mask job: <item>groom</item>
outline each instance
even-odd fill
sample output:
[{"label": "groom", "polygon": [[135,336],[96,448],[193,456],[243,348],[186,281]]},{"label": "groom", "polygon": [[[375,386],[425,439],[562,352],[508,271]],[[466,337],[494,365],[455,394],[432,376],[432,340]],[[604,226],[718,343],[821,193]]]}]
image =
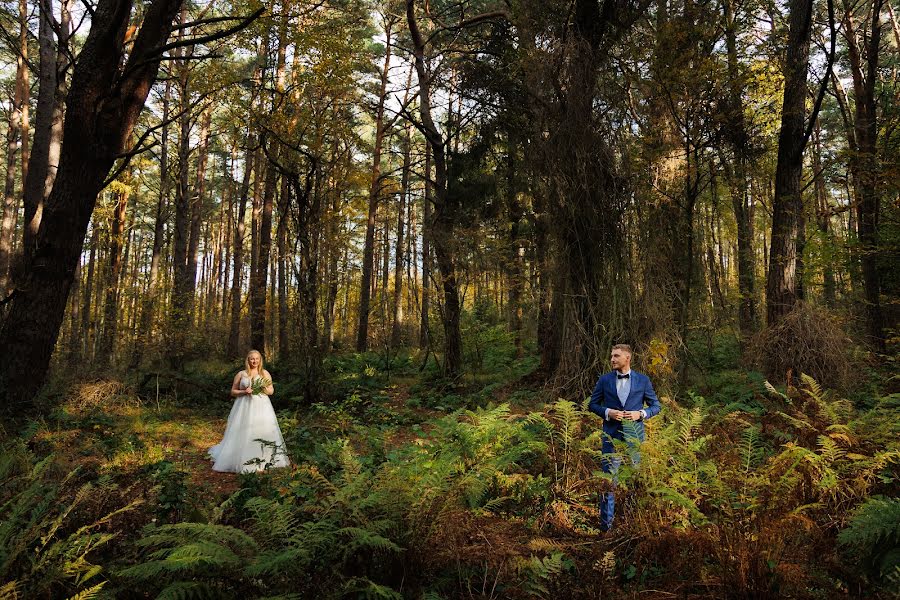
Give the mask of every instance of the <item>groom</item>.
[{"label": "groom", "polygon": [[[643,421],[658,414],[660,410],[660,404],[649,378],[645,375],[631,370],[632,349],[628,344],[617,344],[612,347],[610,363],[614,370],[601,376],[592,392],[589,410],[603,418],[604,431],[602,468],[604,472],[613,474],[613,485],[621,461],[620,457],[615,455],[613,440],[625,441],[629,445],[632,464],[639,464],[640,457],[637,447],[645,438]],[[614,492],[602,492],[600,502],[601,529],[606,532],[611,528],[614,515]]]}]

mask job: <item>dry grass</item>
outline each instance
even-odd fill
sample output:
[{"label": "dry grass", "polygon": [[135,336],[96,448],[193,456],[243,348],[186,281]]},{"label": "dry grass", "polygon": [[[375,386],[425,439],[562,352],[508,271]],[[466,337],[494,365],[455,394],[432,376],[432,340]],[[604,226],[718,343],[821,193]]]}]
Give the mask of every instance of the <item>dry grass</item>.
[{"label": "dry grass", "polygon": [[113,413],[117,409],[140,407],[142,403],[139,397],[122,382],[115,380],[101,380],[92,382],[73,384],[71,392],[67,397],[65,404],[68,409],[76,413],[84,413],[98,409]]},{"label": "dry grass", "polygon": [[806,304],[801,304],[776,325],[765,329],[755,336],[748,349],[748,359],[774,382],[784,382],[790,371],[795,374],[806,373],[827,387],[846,389],[854,372],[854,363],[858,362],[854,357],[858,350],[835,315],[824,309]]}]

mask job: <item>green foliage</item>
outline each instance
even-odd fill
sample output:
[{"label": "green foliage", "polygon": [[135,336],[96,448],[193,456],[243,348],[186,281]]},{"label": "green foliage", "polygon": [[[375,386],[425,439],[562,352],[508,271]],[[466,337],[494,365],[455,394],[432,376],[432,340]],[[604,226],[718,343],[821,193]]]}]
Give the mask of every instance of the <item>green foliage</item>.
[{"label": "green foliage", "polygon": [[885,582],[890,577],[895,577],[900,569],[900,499],[877,496],[868,499],[854,511],[848,527],[839,533],[837,540],[839,544],[844,547],[846,555],[851,562],[864,566],[871,575]]},{"label": "green foliage", "polygon": [[144,529],[142,538],[136,544],[147,552],[145,561],[120,571],[116,574],[135,585],[139,584],[142,588],[159,590],[157,598],[195,598],[236,597],[235,591],[242,587],[240,578],[246,565],[253,559],[258,549],[256,541],[241,530],[223,525],[195,523],[181,523],[161,526],[149,525]]},{"label": "green foliage", "polygon": [[161,522],[166,522],[176,519],[183,511],[186,505],[188,491],[185,481],[187,473],[178,469],[171,461],[164,460],[148,466],[145,470],[155,484],[154,488],[156,492],[156,517]]},{"label": "green foliage", "polygon": [[19,441],[4,446],[0,459],[0,580],[7,582],[2,589],[4,594],[18,594],[22,597],[40,597],[61,589],[83,598],[93,597],[104,585],[95,581],[103,569],[90,558],[97,552],[118,535],[104,531],[115,517],[135,508],[140,502],[136,501],[88,522],[81,521],[77,515],[94,495],[103,493],[102,489],[90,483],[76,485],[77,469],[60,474],[53,455],[39,460]]},{"label": "green foliage", "polygon": [[518,575],[522,580],[521,587],[528,596],[539,598],[552,598],[557,596],[551,593],[551,585],[559,579],[561,575],[574,571],[576,564],[561,552],[555,552],[543,558],[532,556],[525,560],[521,560],[517,567]]}]

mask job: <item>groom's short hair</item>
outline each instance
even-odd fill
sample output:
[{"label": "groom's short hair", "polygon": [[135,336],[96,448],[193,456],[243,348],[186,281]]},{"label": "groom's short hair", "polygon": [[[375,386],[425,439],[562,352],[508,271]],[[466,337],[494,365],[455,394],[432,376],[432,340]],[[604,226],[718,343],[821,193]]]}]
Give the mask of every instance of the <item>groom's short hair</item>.
[{"label": "groom's short hair", "polygon": [[615,344],[612,348],[612,350],[621,350],[628,353],[629,355],[633,355],[632,349],[630,345],[626,344]]}]

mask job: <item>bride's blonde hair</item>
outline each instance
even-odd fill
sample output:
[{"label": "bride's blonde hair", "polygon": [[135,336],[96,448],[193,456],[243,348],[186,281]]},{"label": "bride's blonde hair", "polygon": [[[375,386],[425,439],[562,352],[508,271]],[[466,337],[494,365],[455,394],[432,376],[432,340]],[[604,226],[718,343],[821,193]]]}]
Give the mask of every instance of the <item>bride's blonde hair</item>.
[{"label": "bride's blonde hair", "polygon": [[249,378],[250,372],[250,365],[249,360],[250,356],[255,355],[259,356],[259,360],[258,373],[261,378],[264,372],[263,359],[262,354],[258,350],[250,349],[245,358],[245,371]]}]

